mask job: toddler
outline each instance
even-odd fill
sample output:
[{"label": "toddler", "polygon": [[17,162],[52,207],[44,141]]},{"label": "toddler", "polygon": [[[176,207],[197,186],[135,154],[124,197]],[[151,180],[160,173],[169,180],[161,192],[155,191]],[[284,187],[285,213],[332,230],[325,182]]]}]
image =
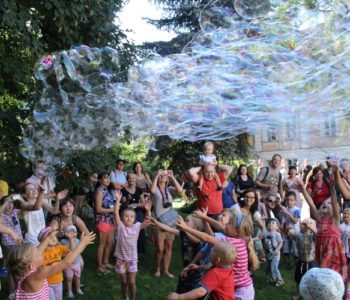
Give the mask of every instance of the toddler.
[{"label": "toddler", "polygon": [[[199,156],[200,160],[199,163],[202,168],[205,165],[212,165],[216,166],[217,164],[216,156],[213,154],[214,150],[214,143],[208,141],[204,144],[203,148],[203,152],[204,153]],[[215,174],[215,179],[217,184],[217,188],[219,189],[223,188],[219,177],[218,174]],[[204,180],[203,175],[202,173],[199,180],[199,184],[198,186],[199,190],[202,190],[203,182]]]},{"label": "toddler", "polygon": [[[120,203],[122,195],[120,191],[116,191],[116,203],[114,209],[114,213],[117,231],[116,245],[114,255],[116,258],[116,262],[115,271],[120,275],[121,281],[121,287],[124,300],[129,299],[129,293],[131,300],[136,300],[136,275],[138,270],[137,265],[138,256],[137,249],[137,243],[140,232],[140,230],[145,229],[150,223],[147,219],[141,223],[139,222],[134,223],[136,215],[134,210],[130,208],[123,209],[121,220],[119,214]],[[147,201],[145,205],[146,214],[150,217],[150,212],[152,205],[150,201]]]},{"label": "toddler", "polygon": [[300,300],[301,298],[299,291],[299,285],[302,278],[307,271],[315,266],[314,259],[315,261],[315,236],[317,232],[316,226],[316,222],[311,218],[307,218],[302,221],[301,226],[301,232],[297,232],[291,228],[287,234],[296,242],[296,246],[298,253],[298,258],[296,262],[295,273],[294,279],[296,283],[297,295],[293,297],[293,300]]},{"label": "toddler", "polygon": [[[67,292],[68,298],[74,298],[74,295],[72,291],[72,283],[74,279],[74,284],[76,288],[76,292],[79,296],[84,294],[81,288],[80,280],[81,274],[81,270],[82,266],[81,261],[82,259],[80,254],[74,261],[71,265],[64,270],[67,286]],[[71,250],[72,250],[78,245],[79,241],[77,237],[77,228],[73,225],[69,225],[64,228],[64,232],[66,239],[61,239],[61,243],[66,246]]]},{"label": "toddler", "polygon": [[184,294],[170,293],[168,296],[167,300],[186,299],[197,299],[204,296],[209,293],[213,299],[217,299],[234,300],[234,278],[233,267],[232,265],[236,259],[237,253],[235,246],[227,242],[220,242],[215,244],[211,251],[211,261],[213,266],[204,276],[201,281],[201,286]]},{"label": "toddler", "polygon": [[18,279],[16,293],[16,299],[35,299],[48,300],[50,293],[47,278],[56,275],[69,266],[75,259],[89,244],[93,243],[96,234],[91,233],[86,235],[82,233],[81,240],[75,249],[70,252],[65,258],[52,265],[48,266],[44,266],[44,256],[43,252],[52,240],[56,237],[57,231],[51,231],[42,241],[38,247],[29,243],[16,246],[10,254],[9,259],[9,266],[11,271]]},{"label": "toddler", "polygon": [[277,231],[279,227],[279,222],[276,218],[271,218],[267,220],[266,227],[267,225],[267,231],[266,231],[260,235],[262,236],[266,254],[266,267],[267,281],[273,283],[278,287],[284,284],[284,281],[281,276],[279,269],[280,253],[283,243],[283,241],[280,233]]}]

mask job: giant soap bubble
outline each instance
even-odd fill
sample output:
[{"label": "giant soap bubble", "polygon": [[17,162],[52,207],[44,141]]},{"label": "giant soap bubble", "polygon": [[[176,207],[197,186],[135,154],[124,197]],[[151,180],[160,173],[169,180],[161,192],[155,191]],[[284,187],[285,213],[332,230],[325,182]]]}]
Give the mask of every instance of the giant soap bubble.
[{"label": "giant soap bubble", "polygon": [[[28,157],[44,156],[51,160],[64,158],[73,150],[86,150],[113,145],[123,137],[126,130],[136,138],[166,135],[172,138],[190,141],[205,140],[224,140],[245,132],[256,134],[264,130],[278,130],[287,141],[298,136],[298,143],[290,141],[290,149],[320,139],[335,134],[337,138],[337,145],[345,145],[348,134],[350,68],[350,23],[348,7],[340,1],[306,1],[298,4],[294,1],[236,1],[212,1],[202,12],[200,18],[202,30],[190,44],[179,54],[164,57],[154,54],[129,69],[127,82],[119,82],[119,57],[116,51],[108,47],[100,49],[83,46],[45,56],[39,60],[35,69],[35,77],[42,81],[44,87],[41,99],[35,105],[34,116],[35,122],[28,128],[22,152]],[[338,125],[335,133],[332,124],[336,121]]]}]

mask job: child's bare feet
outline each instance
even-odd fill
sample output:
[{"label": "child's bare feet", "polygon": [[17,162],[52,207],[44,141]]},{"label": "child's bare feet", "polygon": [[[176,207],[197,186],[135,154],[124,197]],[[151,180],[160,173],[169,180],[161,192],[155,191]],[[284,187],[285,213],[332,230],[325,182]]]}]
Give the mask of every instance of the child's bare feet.
[{"label": "child's bare feet", "polygon": [[155,277],[159,278],[161,276],[160,271],[156,271],[154,274]]}]

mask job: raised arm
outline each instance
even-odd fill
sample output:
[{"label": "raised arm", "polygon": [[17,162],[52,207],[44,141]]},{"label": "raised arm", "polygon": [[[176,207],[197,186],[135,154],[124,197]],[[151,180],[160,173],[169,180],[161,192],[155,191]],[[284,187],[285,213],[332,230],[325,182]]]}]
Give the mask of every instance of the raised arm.
[{"label": "raised arm", "polygon": [[121,198],[122,198],[122,194],[118,189],[115,194],[116,200],[116,202],[114,208],[114,216],[117,229],[118,228],[121,222],[120,216],[119,214]]},{"label": "raised arm", "polygon": [[193,215],[204,220],[206,222],[210,224],[216,230],[220,232],[224,232],[225,229],[225,225],[224,225],[219,221],[213,219],[207,216],[207,215],[205,212],[205,210],[197,210],[193,212]]},{"label": "raised arm", "polygon": [[179,216],[177,225],[180,229],[189,233],[201,240],[208,243],[212,244],[216,244],[218,241],[216,238],[205,233],[194,229],[188,226],[185,222],[181,216]]},{"label": "raised arm", "polygon": [[157,192],[158,186],[157,187],[159,177],[162,171],[163,170],[158,170],[158,171],[156,175],[153,180],[151,188],[151,192],[153,195]]},{"label": "raised arm", "polygon": [[334,176],[335,182],[340,192],[344,199],[350,199],[350,192],[345,186],[340,174],[339,167],[338,168],[337,164],[333,163],[332,166],[332,168]]},{"label": "raised arm", "polygon": [[162,230],[165,231],[169,232],[177,236],[179,235],[179,230],[176,229],[169,226],[165,224],[161,223],[155,219],[154,218],[150,218],[150,220],[151,224],[152,224]]},{"label": "raised arm", "polygon": [[172,170],[168,170],[167,172],[169,177],[172,181],[176,190],[177,193],[181,195],[183,191],[183,190],[181,186],[178,182],[174,175]]},{"label": "raised arm", "polygon": [[219,172],[223,172],[224,173],[224,177],[227,179],[231,174],[233,170],[233,167],[225,165],[218,165]]},{"label": "raised arm", "polygon": [[300,179],[298,182],[299,188],[304,197],[308,204],[310,208],[310,211],[312,215],[315,219],[317,221],[319,221],[319,214],[317,209],[309,193],[308,193],[304,184]]},{"label": "raised arm", "polygon": [[331,197],[331,201],[333,213],[333,222],[335,226],[339,227],[340,225],[340,209],[337,200],[337,198],[334,183],[334,179],[332,174],[329,183]]},{"label": "raised arm", "polygon": [[68,189],[66,189],[61,191],[56,194],[56,199],[54,207],[49,204],[47,199],[44,199],[42,206],[53,215],[57,215],[59,212],[60,201],[67,197],[68,193]]}]

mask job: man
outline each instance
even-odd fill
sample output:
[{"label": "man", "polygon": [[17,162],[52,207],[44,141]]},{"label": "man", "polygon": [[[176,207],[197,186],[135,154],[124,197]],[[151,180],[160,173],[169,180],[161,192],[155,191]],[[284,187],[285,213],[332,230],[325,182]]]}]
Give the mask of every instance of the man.
[{"label": "man", "polygon": [[[206,208],[208,209],[207,215],[215,219],[216,219],[223,209],[222,194],[222,188],[218,186],[215,177],[216,173],[215,166],[209,164],[203,166],[202,170],[198,173],[198,167],[192,168],[188,171],[192,182],[198,187],[200,181],[200,177],[203,176],[203,184],[201,189],[197,189],[198,207],[199,209]],[[222,185],[232,172],[233,168],[229,166],[222,165],[218,167],[219,171],[218,175]]]},{"label": "man", "polygon": [[278,154],[274,154],[271,161],[270,166],[262,168],[257,176],[255,182],[256,186],[260,189],[261,193],[262,200],[264,201],[270,196],[278,197],[278,194],[283,196],[282,189],[282,177],[280,173],[280,169],[282,157]]},{"label": "man", "polygon": [[125,160],[120,158],[116,160],[116,167],[111,171],[110,176],[111,184],[113,189],[116,190],[120,190],[125,187],[127,186],[127,173],[123,171],[123,170],[125,166]]}]

